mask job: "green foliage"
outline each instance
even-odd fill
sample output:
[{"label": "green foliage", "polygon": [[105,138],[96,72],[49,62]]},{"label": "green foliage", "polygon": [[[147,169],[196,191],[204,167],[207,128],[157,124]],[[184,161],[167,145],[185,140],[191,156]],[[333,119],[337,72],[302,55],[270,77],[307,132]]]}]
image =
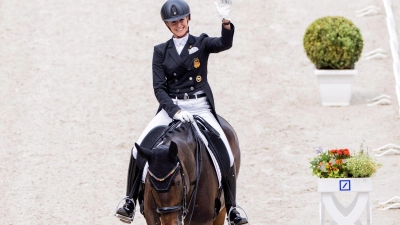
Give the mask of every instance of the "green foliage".
[{"label": "green foliage", "polygon": [[349,20],[343,17],[336,16],[334,17],[328,16],[317,19],[309,25],[303,38],[303,42],[304,48],[308,57],[315,65],[319,69],[353,69],[355,64],[359,60],[363,47],[363,40],[359,29]]},{"label": "green foliage", "polygon": [[356,154],[349,159],[346,164],[346,168],[348,169],[350,176],[356,178],[370,177],[378,170],[376,169],[382,165],[376,163],[376,161],[367,154],[365,154],[362,150],[360,153]]}]

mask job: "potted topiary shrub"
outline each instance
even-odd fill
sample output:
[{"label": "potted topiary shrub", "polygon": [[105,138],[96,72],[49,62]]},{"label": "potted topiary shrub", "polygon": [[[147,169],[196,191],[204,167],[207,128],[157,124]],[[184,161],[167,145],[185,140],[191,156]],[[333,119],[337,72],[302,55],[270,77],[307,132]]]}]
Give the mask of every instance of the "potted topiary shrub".
[{"label": "potted topiary shrub", "polygon": [[350,104],[352,89],[352,85],[354,77],[357,73],[355,64],[360,58],[363,47],[363,40],[359,29],[349,20],[343,17],[337,16],[326,16],[316,20],[307,27],[303,40],[303,46],[308,57],[315,66],[315,73],[318,78],[322,105],[327,106],[342,106]]}]

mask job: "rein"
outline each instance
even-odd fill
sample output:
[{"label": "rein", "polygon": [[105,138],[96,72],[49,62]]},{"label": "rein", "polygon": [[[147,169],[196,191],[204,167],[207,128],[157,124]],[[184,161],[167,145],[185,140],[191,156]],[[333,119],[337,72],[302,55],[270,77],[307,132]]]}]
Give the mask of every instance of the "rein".
[{"label": "rein", "polygon": [[192,122],[191,125],[192,130],[193,134],[194,138],[195,136],[196,146],[196,172],[197,174],[195,183],[195,187],[192,193],[191,200],[190,198],[189,204],[189,208],[192,200],[193,200],[193,203],[191,209],[192,212],[190,216],[189,222],[188,224],[190,225],[191,220],[193,215],[194,209],[195,204],[194,203],[196,199],[197,195],[198,187],[198,183],[200,178],[202,165],[202,156],[200,150],[201,150],[200,146],[200,142],[199,137],[193,124]]}]

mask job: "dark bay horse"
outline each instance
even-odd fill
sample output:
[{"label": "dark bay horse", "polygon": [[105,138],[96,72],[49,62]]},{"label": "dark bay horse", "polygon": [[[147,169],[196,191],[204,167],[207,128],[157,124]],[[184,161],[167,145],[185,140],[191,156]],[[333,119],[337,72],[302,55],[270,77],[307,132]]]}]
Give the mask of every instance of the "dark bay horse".
[{"label": "dark bay horse", "polygon": [[[149,167],[149,171],[146,178],[144,196],[144,215],[148,225],[154,225],[158,224],[167,225],[179,225],[183,224],[200,225],[223,225],[226,212],[222,188],[219,189],[218,179],[211,159],[203,143],[197,144],[190,123],[182,123],[179,127],[167,133],[164,137],[161,144],[150,150],[136,145],[139,154],[148,160]],[[240,167],[240,150],[237,136],[231,125],[223,118],[219,117],[222,129],[226,135],[233,152],[236,168],[236,174],[238,175]]]}]

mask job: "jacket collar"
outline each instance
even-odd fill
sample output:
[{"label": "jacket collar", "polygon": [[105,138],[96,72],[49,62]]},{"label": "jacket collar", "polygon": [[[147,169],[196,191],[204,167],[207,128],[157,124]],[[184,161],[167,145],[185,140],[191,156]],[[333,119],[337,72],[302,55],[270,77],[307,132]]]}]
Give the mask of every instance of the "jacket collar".
[{"label": "jacket collar", "polygon": [[183,63],[188,55],[188,51],[191,46],[192,48],[195,42],[195,37],[189,34],[188,40],[180,55],[179,56],[177,52],[174,43],[173,38],[171,38],[168,42],[167,51],[168,53],[178,65],[180,65],[186,68],[187,68],[188,65],[186,65]]},{"label": "jacket collar", "polygon": [[195,42],[195,38],[191,35],[189,33],[188,42],[187,40],[186,44],[183,49],[180,55],[180,57],[184,62],[186,58],[189,54],[189,49],[193,47],[193,45]]}]

